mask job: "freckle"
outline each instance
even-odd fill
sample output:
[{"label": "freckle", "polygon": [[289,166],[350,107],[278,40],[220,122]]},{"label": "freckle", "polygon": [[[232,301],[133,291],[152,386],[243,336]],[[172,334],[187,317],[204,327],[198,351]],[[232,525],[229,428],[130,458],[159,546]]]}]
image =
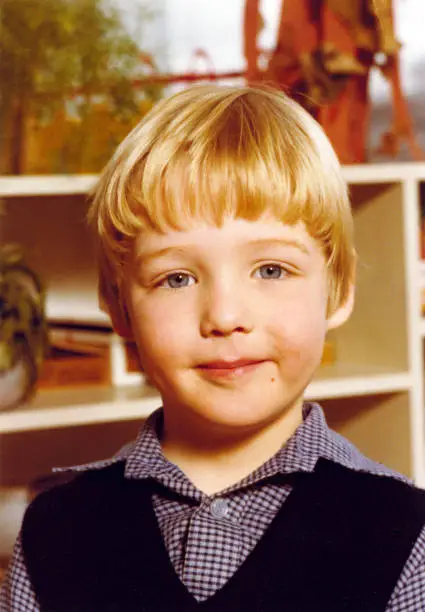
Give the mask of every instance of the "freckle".
[{"label": "freckle", "polygon": [[272,377],[271,380],[271,382],[275,382],[275,378]]}]

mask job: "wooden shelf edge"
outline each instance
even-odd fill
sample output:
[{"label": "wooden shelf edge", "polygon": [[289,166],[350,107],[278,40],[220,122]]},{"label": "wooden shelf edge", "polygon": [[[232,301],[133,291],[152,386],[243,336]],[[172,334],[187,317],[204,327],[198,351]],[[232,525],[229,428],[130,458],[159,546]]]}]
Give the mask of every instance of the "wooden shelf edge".
[{"label": "wooden shelf edge", "polygon": [[9,197],[51,195],[84,194],[88,193],[96,183],[98,175],[92,174],[83,174],[79,175],[56,175],[34,176],[30,175],[18,176],[0,176],[0,197]]},{"label": "wooden shelf edge", "polygon": [[34,410],[19,410],[12,412],[0,414],[0,433],[14,433],[39,430],[91,425],[92,424],[146,419],[153,411],[161,405],[161,398],[157,397],[135,399],[124,401],[101,402],[92,404],[54,408],[45,408]]},{"label": "wooden shelf edge", "polygon": [[418,181],[425,180],[425,162],[398,162],[393,163],[381,163],[350,165],[342,167],[345,180],[351,184],[364,184],[395,183],[410,180]]},{"label": "wooden shelf edge", "polygon": [[[142,420],[146,418],[157,408],[161,406],[161,397],[152,389],[147,393],[143,388],[139,390],[132,387],[118,389],[110,398],[101,395],[99,390],[99,399],[92,399],[84,403],[73,404],[71,395],[68,402],[43,407],[43,393],[39,394],[36,407],[23,408],[15,411],[0,413],[0,433],[13,433],[45,429],[60,428],[128,420]],[[366,377],[351,377],[314,381],[308,388],[306,394],[306,400],[319,400],[405,391],[409,390],[413,384],[409,372]]]},{"label": "wooden shelf edge", "polygon": [[411,373],[406,372],[390,373],[375,375],[351,377],[336,379],[324,379],[313,381],[306,391],[306,399],[315,400],[335,399],[339,398],[370,395],[374,395],[407,391],[412,388],[413,384]]},{"label": "wooden shelf edge", "polygon": [[[98,177],[98,174],[71,174],[69,175],[33,175],[11,176],[0,176],[0,197],[50,195],[81,194],[87,193],[94,185]],[[425,162],[398,162],[394,163],[376,163],[343,166],[344,178],[351,184],[360,184],[393,183],[405,180],[425,180]]]}]

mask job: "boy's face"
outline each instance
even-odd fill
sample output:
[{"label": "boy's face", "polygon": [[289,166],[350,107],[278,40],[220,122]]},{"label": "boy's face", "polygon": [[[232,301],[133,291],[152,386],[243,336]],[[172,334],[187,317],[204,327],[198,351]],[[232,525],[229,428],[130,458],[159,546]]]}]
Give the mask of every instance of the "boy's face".
[{"label": "boy's face", "polygon": [[166,414],[172,411],[182,419],[191,417],[214,426],[250,429],[266,426],[283,417],[289,409],[301,404],[303,392],[320,363],[326,330],[333,324],[326,319],[328,279],[324,257],[319,246],[302,225],[288,226],[273,218],[264,217],[254,222],[238,219],[228,219],[221,228],[209,225],[196,225],[185,231],[170,231],[164,235],[146,230],[136,239],[124,286],[133,334],[138,345],[142,364],[148,376],[161,393]]}]

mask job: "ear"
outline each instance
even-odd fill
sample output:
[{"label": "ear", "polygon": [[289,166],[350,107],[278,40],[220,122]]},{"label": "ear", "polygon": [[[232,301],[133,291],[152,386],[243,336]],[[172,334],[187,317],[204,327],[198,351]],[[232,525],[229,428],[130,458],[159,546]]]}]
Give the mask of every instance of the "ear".
[{"label": "ear", "polygon": [[342,325],[348,320],[352,313],[354,305],[355,291],[355,287],[354,283],[350,283],[349,292],[347,297],[344,303],[337,308],[327,319],[327,329],[329,330],[338,328]]}]

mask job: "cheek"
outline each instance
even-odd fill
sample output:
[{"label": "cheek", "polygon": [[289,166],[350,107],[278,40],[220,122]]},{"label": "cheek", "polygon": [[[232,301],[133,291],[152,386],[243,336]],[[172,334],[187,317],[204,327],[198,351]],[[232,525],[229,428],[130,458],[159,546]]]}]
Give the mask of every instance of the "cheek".
[{"label": "cheek", "polygon": [[182,318],[166,309],[158,307],[152,308],[143,308],[139,305],[134,311],[132,318],[133,326],[142,364],[147,371],[154,369],[163,371],[171,368],[184,358],[183,347],[187,347],[190,342],[190,330]]},{"label": "cheek", "polygon": [[317,365],[321,358],[326,331],[326,303],[321,294],[316,296],[310,294],[303,299],[293,303],[286,302],[281,308],[269,329],[275,341],[275,349],[278,356],[287,367],[295,371],[299,368]]}]

